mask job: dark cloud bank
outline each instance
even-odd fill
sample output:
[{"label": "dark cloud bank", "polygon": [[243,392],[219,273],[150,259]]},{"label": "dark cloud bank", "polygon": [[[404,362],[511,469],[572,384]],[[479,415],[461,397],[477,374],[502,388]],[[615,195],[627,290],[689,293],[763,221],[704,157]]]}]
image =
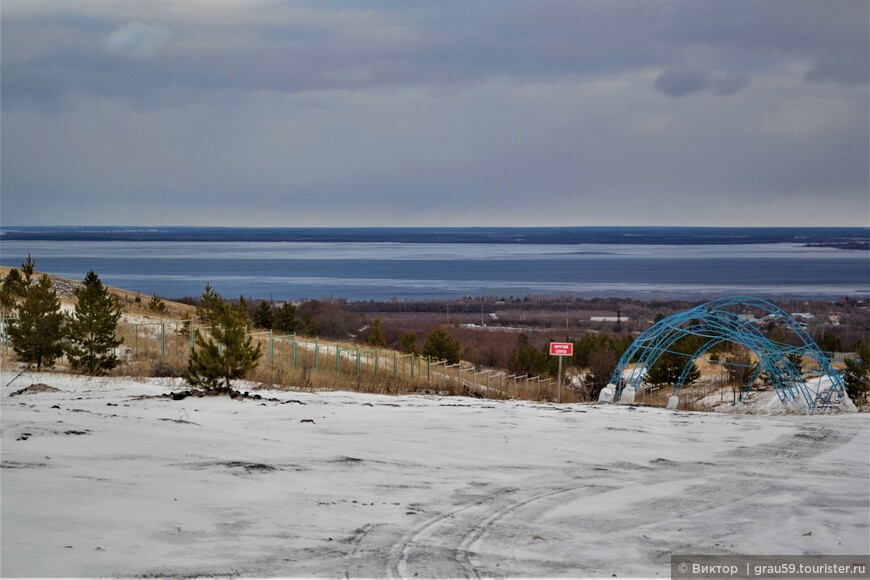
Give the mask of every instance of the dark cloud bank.
[{"label": "dark cloud bank", "polygon": [[867,225],[870,212],[868,123],[868,5],[867,1],[637,2],[480,1],[462,2],[53,2],[5,1],[2,10],[2,224],[90,223],[256,225],[505,225],[693,224],[704,225]]}]

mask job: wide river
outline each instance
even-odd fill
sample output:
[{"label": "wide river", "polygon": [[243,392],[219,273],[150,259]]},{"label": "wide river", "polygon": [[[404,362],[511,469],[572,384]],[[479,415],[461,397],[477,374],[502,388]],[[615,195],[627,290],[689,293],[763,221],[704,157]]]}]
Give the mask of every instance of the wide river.
[{"label": "wide river", "polygon": [[272,298],[278,300],[333,297],[354,300],[394,298],[404,300],[483,296],[574,295],[581,297],[678,298],[698,299],[733,294],[791,297],[870,297],[870,262],[867,251],[809,247],[794,243],[708,244],[663,245],[651,244],[415,243],[366,241],[344,242],[152,241],[9,240],[0,241],[0,265],[17,266],[28,253],[34,257],[38,270],[79,280],[92,269],[109,285],[170,298],[199,295],[207,282],[226,297]]}]

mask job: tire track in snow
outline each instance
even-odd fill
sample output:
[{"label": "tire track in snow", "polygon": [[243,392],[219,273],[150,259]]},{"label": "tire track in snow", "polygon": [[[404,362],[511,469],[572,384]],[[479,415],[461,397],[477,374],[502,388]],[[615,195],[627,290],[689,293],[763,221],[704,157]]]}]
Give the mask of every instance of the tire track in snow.
[{"label": "tire track in snow", "polygon": [[[596,496],[608,494],[629,494],[634,489],[621,482],[617,485],[587,484],[568,486],[543,492],[506,506],[481,523],[480,528],[472,529],[461,545],[459,553],[469,554],[469,566],[477,577],[503,574],[498,567],[487,569],[482,561],[474,565],[470,562],[470,555],[484,552],[473,550],[481,541],[485,550],[487,545],[491,553],[502,554],[499,560],[505,566],[504,558],[507,553],[516,564],[506,569],[517,569],[520,562],[516,557],[517,545],[521,539],[529,540],[529,528],[534,522],[551,513],[554,508],[568,506],[573,502],[594,500]],[[585,517],[582,510],[567,517],[600,535],[613,535],[619,538],[626,532],[643,526],[681,518],[688,513],[699,513],[724,506],[740,498],[751,496],[761,492],[764,486],[737,486],[730,488],[730,493],[723,493],[728,484],[724,483],[709,493],[720,494],[712,502],[706,492],[703,499],[666,495],[649,503],[645,500],[638,502],[642,507],[640,512],[634,512],[624,517],[613,517],[612,510],[600,511],[596,509],[600,503],[589,503],[590,512],[599,512]],[[660,483],[642,481],[642,485],[665,485],[679,488],[680,484],[698,479],[698,474],[688,472],[681,476],[680,472],[684,466],[680,465],[674,470],[671,465],[667,470],[672,475]],[[566,494],[580,491],[593,491],[569,498],[565,498]],[[525,508],[535,507],[536,513],[529,513]],[[565,570],[553,570],[558,575]],[[619,506],[625,507],[624,503],[617,502]],[[500,532],[495,531],[500,527],[504,529]]]},{"label": "tire track in snow", "polygon": [[[767,492],[778,484],[757,471],[757,461],[788,463],[798,470],[804,461],[835,448],[851,439],[851,435],[826,426],[804,424],[799,426],[791,433],[771,442],[754,447],[738,449],[715,458],[713,462],[670,462],[657,464],[641,484],[645,487],[664,484],[691,489],[691,493],[671,493],[656,497],[643,499],[638,510],[625,513],[595,510],[595,505],[589,505],[591,518],[585,517],[581,508],[569,517],[588,528],[604,543],[616,541],[628,534],[642,535],[643,528],[651,526],[655,528],[695,518],[702,514],[721,509],[731,510],[751,498]],[[516,555],[516,543],[527,535],[530,524],[547,513],[538,508],[538,514],[522,512],[523,504],[507,507],[484,524],[485,529],[473,531],[463,545],[464,552],[474,554],[475,545],[480,541],[492,543],[491,552],[504,554],[506,546],[510,555]],[[505,564],[503,555],[499,561],[502,567],[487,569],[481,561],[474,568],[476,573],[486,575],[502,575]],[[512,519],[520,520],[512,533],[492,534],[492,529],[501,523],[509,525]],[[616,492],[633,493],[633,489],[625,487],[624,481]],[[516,564],[510,567],[516,570],[522,563],[513,558]],[[545,494],[541,498],[556,497],[557,493]],[[643,497],[643,490],[638,488],[638,496]],[[656,560],[655,554],[651,554],[651,562]]]},{"label": "tire track in snow", "polygon": [[[769,491],[776,483],[770,480],[760,463],[785,463],[797,469],[807,460],[848,440],[841,431],[826,425],[795,424],[790,432],[769,442],[731,449],[706,461],[675,461],[654,458],[648,463],[610,463],[606,469],[587,464],[581,476],[575,469],[551,473],[547,480],[518,478],[517,488],[493,487],[490,494],[480,495],[486,489],[474,484],[455,490],[454,503],[404,533],[389,524],[373,534],[378,524],[363,526],[353,537],[350,559],[370,558],[377,553],[388,578],[453,577],[475,578],[504,575],[509,570],[548,570],[555,575],[576,572],[581,564],[566,558],[557,531],[542,538],[531,535],[540,531],[534,526],[543,518],[547,520],[542,530],[581,526],[589,531],[591,541],[600,544],[636,536],[636,547],[650,551],[650,563],[660,563],[661,554],[678,546],[673,539],[657,540],[656,531],[690,525],[704,514],[724,509],[726,518],[744,502]],[[361,561],[349,567],[348,575],[378,575],[371,559],[363,569]],[[613,493],[627,497],[595,500],[599,496]],[[591,571],[601,566],[601,562],[583,562]]]},{"label": "tire track in snow", "polygon": [[[554,499],[563,494],[584,490],[597,489],[596,493],[602,493],[615,488],[587,483],[579,483],[544,491],[513,501],[507,496],[521,490],[513,488],[502,489],[478,501],[462,505],[457,509],[431,518],[413,530],[390,548],[390,556],[387,566],[387,576],[393,578],[409,577],[408,567],[415,560],[437,567],[434,575],[469,578],[481,578],[480,573],[471,561],[471,547],[486,534],[499,522],[518,510],[540,501]],[[431,555],[440,555],[448,562],[453,570],[446,572],[442,562],[430,562]],[[430,577],[433,573],[424,570],[422,575]],[[497,507],[492,512],[488,508],[493,504]],[[446,538],[449,543],[438,542]]]},{"label": "tire track in snow", "polygon": [[[589,484],[583,484],[563,487],[539,493],[521,500],[510,503],[497,510],[484,520],[477,527],[473,528],[460,543],[457,552],[457,558],[467,573],[466,577],[481,578],[479,571],[471,562],[470,558],[473,553],[473,546],[485,536],[490,535],[493,527],[519,510],[537,502],[554,499],[558,496],[583,489],[601,488],[597,493],[602,493],[615,488],[611,486],[600,486]],[[515,544],[519,534],[514,534],[511,544]]]},{"label": "tire track in snow", "polygon": [[[427,520],[390,547],[385,575],[390,578],[400,578],[407,577],[406,572],[410,560],[414,558],[413,550],[417,546],[422,544],[422,538],[434,539],[440,536],[445,536],[449,537],[456,534],[457,526],[450,523],[463,517],[466,512],[471,512],[494,502],[506,495],[516,492],[518,488],[501,488],[492,493],[472,502],[460,504],[458,508],[446,513],[437,515]],[[463,577],[475,577],[466,573],[456,548],[451,549],[448,544],[446,549],[437,546],[437,552],[447,552],[447,563],[463,572]],[[460,577],[454,571],[447,571],[442,567],[444,562],[438,562],[437,573],[433,574],[423,574],[427,576]],[[426,545],[425,549],[416,555],[425,561],[427,554],[431,553],[436,546]],[[439,527],[445,527],[441,534],[437,533]],[[471,523],[477,521],[477,516],[472,516]]]}]

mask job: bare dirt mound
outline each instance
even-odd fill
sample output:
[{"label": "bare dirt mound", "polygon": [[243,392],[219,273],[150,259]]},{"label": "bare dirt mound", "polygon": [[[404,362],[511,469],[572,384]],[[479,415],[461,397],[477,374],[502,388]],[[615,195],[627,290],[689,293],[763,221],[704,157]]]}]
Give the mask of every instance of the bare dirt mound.
[{"label": "bare dirt mound", "polygon": [[21,389],[10,394],[10,396],[39,393],[52,392],[61,392],[61,390],[57,388],[51,386],[44,383],[36,383]]}]

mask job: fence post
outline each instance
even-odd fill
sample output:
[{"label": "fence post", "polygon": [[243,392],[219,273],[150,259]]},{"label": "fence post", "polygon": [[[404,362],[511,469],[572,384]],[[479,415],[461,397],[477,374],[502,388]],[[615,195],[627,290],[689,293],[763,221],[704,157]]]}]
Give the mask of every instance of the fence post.
[{"label": "fence post", "polygon": [[292,339],[292,350],[291,348],[292,356],[292,363],[294,370],[297,366],[297,344],[296,335],[294,332]]},{"label": "fence post", "polygon": [[341,348],[336,343],[336,372],[340,372],[341,368]]},{"label": "fence post", "polygon": [[161,359],[165,358],[165,348],[166,344],[165,339],[165,323],[161,321],[160,325],[161,331]]},{"label": "fence post", "polygon": [[315,337],[315,343],[314,362],[314,366],[315,370],[319,368],[319,341],[317,337]]},{"label": "fence post", "polygon": [[413,352],[410,355],[410,376],[412,380],[414,377],[415,358]]},{"label": "fence post", "polygon": [[357,348],[356,357],[356,376],[359,377],[361,372],[361,353],[359,348]]},{"label": "fence post", "polygon": [[3,339],[4,346],[3,350],[5,355],[8,351],[8,338],[7,325],[5,316],[5,312],[0,312],[0,329],[2,329],[3,335],[4,341]]},{"label": "fence post", "polygon": [[375,350],[375,365],[374,374],[376,378],[378,373],[379,357],[379,352],[377,348]]},{"label": "fence post", "polygon": [[274,366],[274,347],[273,334],[271,329],[269,332],[269,352],[270,366]]}]

